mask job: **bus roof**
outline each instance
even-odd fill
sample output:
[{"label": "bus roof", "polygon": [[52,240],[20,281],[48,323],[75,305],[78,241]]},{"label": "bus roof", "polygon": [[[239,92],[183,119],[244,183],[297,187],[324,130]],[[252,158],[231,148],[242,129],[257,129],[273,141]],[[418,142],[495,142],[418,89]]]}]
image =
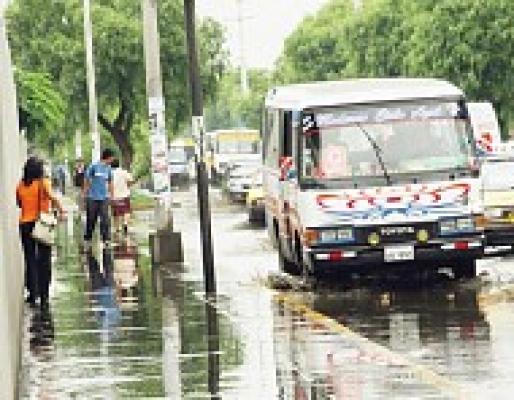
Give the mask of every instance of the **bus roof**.
[{"label": "bus roof", "polygon": [[305,83],[277,87],[269,91],[266,100],[266,107],[296,110],[317,107],[373,103],[387,101],[396,101],[416,99],[426,99],[447,98],[458,99],[464,96],[463,92],[451,83],[442,80],[434,79],[402,78],[387,78],[383,79],[362,79]]}]

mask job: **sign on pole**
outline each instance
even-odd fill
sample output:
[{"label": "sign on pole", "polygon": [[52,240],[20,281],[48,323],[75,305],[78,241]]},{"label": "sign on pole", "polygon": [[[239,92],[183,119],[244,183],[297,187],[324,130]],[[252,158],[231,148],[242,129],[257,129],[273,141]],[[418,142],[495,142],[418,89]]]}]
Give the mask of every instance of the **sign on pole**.
[{"label": "sign on pole", "polygon": [[169,191],[168,166],[168,156],[167,139],[165,130],[164,115],[164,99],[161,97],[149,97],[149,126],[150,134],[151,156],[151,163],[154,192],[159,193]]}]

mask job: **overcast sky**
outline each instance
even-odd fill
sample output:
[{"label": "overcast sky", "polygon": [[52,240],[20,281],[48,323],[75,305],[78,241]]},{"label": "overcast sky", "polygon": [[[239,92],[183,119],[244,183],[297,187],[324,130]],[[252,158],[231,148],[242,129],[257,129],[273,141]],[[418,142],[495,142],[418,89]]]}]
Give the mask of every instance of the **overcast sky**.
[{"label": "overcast sky", "polygon": [[[244,28],[244,36],[245,40],[244,51],[247,67],[271,68],[282,49],[284,39],[290,34],[301,20],[307,15],[315,13],[328,0],[242,0],[243,4]],[[240,61],[238,17],[238,11],[237,0],[196,0],[198,16],[211,16],[225,25],[228,45],[234,64],[238,65]]]}]

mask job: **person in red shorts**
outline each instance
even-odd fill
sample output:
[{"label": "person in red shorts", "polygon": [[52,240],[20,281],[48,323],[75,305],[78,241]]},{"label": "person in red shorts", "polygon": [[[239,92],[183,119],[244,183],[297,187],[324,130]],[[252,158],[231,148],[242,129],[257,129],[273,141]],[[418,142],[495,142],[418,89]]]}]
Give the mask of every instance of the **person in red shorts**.
[{"label": "person in red shorts", "polygon": [[131,174],[120,166],[119,160],[115,159],[112,164],[113,199],[111,203],[115,230],[119,232],[123,229],[125,235],[128,231],[128,225],[131,211],[130,198],[130,187],[133,183],[133,178]]}]

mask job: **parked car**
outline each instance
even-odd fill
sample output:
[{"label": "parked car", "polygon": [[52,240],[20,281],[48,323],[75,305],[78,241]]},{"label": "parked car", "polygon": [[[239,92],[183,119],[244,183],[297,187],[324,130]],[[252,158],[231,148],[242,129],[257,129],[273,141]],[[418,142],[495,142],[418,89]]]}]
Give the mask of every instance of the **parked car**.
[{"label": "parked car", "polygon": [[486,239],[486,253],[495,254],[513,251],[514,245],[514,155],[502,154],[488,157],[482,161],[481,172],[483,189],[484,213],[484,224]]},{"label": "parked car", "polygon": [[230,166],[241,163],[255,163],[260,161],[261,157],[260,152],[261,146],[260,135],[259,131],[251,129],[242,128],[238,129],[219,130],[207,133],[208,162],[211,181],[215,184],[223,184],[222,180]]},{"label": "parked car", "polygon": [[246,201],[249,217],[250,223],[264,225],[265,219],[265,207],[264,198],[263,183],[262,170],[260,169],[255,172],[252,181],[251,186],[247,194]]},{"label": "parked car", "polygon": [[257,167],[252,164],[233,164],[225,171],[224,188],[228,196],[231,201],[239,201],[243,202],[246,201],[248,191],[250,190],[255,172]]}]

